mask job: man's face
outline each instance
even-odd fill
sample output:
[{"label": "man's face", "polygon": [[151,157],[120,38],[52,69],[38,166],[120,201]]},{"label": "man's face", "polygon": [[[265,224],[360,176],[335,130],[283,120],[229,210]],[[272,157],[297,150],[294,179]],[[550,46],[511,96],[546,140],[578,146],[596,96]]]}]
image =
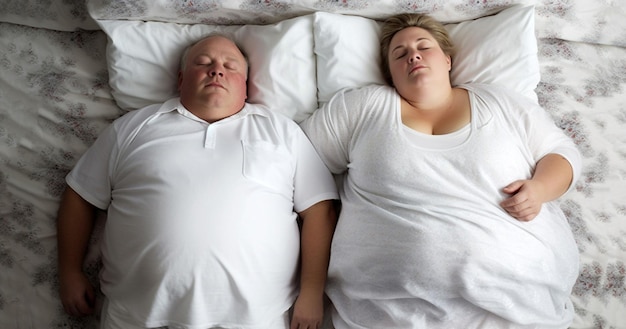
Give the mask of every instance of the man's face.
[{"label": "man's face", "polygon": [[242,108],[247,97],[247,63],[243,55],[234,43],[228,39],[220,36],[213,36],[201,41],[190,49],[187,55],[184,68],[179,75],[178,85],[182,104],[193,113],[200,112],[208,108],[214,110],[238,112]]}]

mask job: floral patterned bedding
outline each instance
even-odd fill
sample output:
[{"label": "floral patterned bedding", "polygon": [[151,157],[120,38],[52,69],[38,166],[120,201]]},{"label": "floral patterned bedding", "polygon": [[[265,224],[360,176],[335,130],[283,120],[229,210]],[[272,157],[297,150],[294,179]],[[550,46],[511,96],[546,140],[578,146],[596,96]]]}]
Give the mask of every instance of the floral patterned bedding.
[{"label": "floral patterned bedding", "polygon": [[[541,104],[576,142],[583,157],[583,174],[575,189],[561,199],[561,206],[569,220],[578,244],[581,260],[580,276],[572,294],[577,313],[571,328],[615,329],[626,328],[626,4],[623,0],[566,0],[514,1],[432,0],[410,1],[389,0],[367,1],[297,0],[293,1],[127,0],[49,1],[9,0],[0,3],[0,328],[98,328],[97,316],[78,319],[64,315],[57,293],[55,217],[66,174],[103,128],[125,112],[116,105],[108,81],[106,50],[107,36],[98,26],[97,19],[148,20],[192,24],[267,24],[318,11],[324,11],[376,18],[399,12],[424,11],[449,21],[472,19],[496,12],[515,3],[535,3],[535,20],[541,80],[536,90]],[[99,265],[95,233],[85,269],[96,283]]]}]

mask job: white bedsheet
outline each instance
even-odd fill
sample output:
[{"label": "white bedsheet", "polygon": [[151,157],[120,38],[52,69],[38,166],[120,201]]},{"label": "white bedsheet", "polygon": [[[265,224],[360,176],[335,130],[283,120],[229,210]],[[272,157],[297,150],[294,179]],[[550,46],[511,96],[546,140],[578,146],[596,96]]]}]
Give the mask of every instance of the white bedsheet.
[{"label": "white bedsheet", "polygon": [[[0,3],[0,328],[97,328],[97,316],[76,319],[64,315],[57,293],[55,223],[56,213],[65,175],[102,129],[123,112],[115,104],[110,91],[105,53],[107,39],[87,13],[87,5],[80,1],[63,1],[11,0]],[[575,189],[562,198],[560,204],[572,226],[581,257],[580,275],[572,293],[576,315],[571,328],[582,329],[626,328],[626,125],[626,6],[623,1],[593,1],[581,0],[561,1],[537,0],[536,21],[541,77],[537,92],[540,103],[576,142],[583,156],[583,174]],[[398,10],[405,11],[422,8],[465,19],[498,9],[512,2],[503,0],[484,2],[458,0],[445,2],[436,0],[423,1],[363,0],[336,2],[307,0],[295,1],[141,1],[94,1],[89,1],[96,13],[105,14],[110,18],[181,19],[211,24],[269,23],[319,10],[324,10],[370,17]],[[97,252],[98,234],[95,234],[85,267],[90,277],[96,282],[99,265]]]}]

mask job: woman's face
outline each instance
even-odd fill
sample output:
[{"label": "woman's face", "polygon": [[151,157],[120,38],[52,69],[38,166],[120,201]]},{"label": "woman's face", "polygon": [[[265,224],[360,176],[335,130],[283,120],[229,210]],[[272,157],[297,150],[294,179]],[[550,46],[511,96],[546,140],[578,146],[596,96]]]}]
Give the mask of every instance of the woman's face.
[{"label": "woman's face", "polygon": [[446,83],[448,86],[450,82],[449,76],[449,72],[451,68],[451,61],[450,56],[446,55],[440,47],[438,43],[428,31],[417,27],[408,27],[396,33],[391,40],[388,55],[389,62],[388,63],[394,85],[401,95],[403,95],[402,91],[411,88],[418,87],[429,84]]}]

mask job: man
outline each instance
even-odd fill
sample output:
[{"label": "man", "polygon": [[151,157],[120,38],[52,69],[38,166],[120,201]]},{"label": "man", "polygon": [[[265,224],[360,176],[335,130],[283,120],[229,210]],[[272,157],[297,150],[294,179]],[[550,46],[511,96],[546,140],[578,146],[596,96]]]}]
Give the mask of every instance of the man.
[{"label": "man", "polygon": [[[101,246],[103,263],[100,281],[105,300],[101,320],[101,328],[147,328],[167,326],[171,328],[289,328],[289,308],[293,305],[291,328],[315,328],[322,322],[323,296],[331,240],[336,222],[332,201],[338,197],[332,177],[296,123],[259,106],[246,103],[247,60],[235,43],[223,35],[211,35],[188,47],[182,57],[178,83],[179,97],[129,113],[113,123],[84,155],[66,178],[68,185],[61,202],[58,216],[59,271],[61,300],[67,313],[78,316],[93,313],[94,291],[81,269],[93,223],[95,207],[108,210]],[[299,294],[296,279],[300,254],[301,258]],[[298,215],[303,219],[301,238],[296,219]]]}]

